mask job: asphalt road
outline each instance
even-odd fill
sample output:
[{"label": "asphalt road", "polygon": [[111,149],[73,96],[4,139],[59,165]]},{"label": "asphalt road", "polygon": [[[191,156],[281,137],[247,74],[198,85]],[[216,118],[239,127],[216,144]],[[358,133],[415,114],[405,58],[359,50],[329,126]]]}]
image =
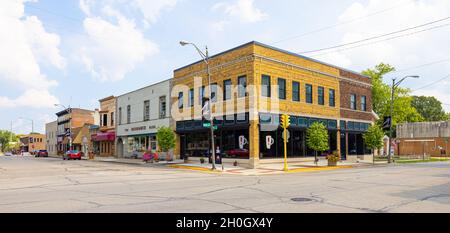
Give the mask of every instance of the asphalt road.
[{"label": "asphalt road", "polygon": [[[86,161],[65,161],[50,158],[10,157],[0,156],[0,212],[160,212],[307,212],[450,212],[450,163],[435,163],[389,166],[279,175],[247,176],[210,174],[181,170]],[[298,197],[299,202],[292,199]]]}]

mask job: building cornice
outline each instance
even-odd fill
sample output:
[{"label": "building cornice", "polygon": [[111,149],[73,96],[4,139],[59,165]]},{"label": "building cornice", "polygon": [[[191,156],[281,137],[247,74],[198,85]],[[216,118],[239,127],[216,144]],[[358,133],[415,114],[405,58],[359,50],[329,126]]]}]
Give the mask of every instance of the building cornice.
[{"label": "building cornice", "polygon": [[[245,56],[229,61],[225,63],[210,67],[211,73],[221,68],[226,67],[233,65],[242,61],[251,61],[256,59],[256,58],[288,66],[305,71],[318,74],[332,78],[359,84],[368,87],[372,87],[372,84],[367,83],[352,79],[320,71],[304,67],[291,63],[286,62],[276,59],[268,57],[253,53],[249,55]],[[183,81],[186,79],[197,76],[206,72],[205,70],[200,70],[181,77],[173,78],[177,81]]]}]

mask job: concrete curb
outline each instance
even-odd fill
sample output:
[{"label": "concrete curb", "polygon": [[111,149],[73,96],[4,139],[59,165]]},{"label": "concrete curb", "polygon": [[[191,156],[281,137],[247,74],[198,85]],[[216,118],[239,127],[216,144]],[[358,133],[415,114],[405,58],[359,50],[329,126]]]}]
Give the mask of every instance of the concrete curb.
[{"label": "concrete curb", "polygon": [[344,169],[348,169],[355,168],[355,166],[354,166],[346,165],[348,166],[344,166],[328,167],[319,167],[313,168],[315,167],[307,168],[300,168],[290,169],[286,172],[288,173],[292,173],[307,172],[325,171],[335,170]]}]

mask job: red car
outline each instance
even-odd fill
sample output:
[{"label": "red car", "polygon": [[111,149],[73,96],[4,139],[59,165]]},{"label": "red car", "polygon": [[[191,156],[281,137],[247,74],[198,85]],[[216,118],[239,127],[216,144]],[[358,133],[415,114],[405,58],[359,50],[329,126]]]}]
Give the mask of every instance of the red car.
[{"label": "red car", "polygon": [[248,158],[249,156],[249,150],[245,149],[235,149],[227,151],[226,150],[226,154],[231,157],[236,157],[240,158],[240,157],[244,158]]},{"label": "red car", "polygon": [[47,150],[40,150],[36,152],[35,157],[48,157],[48,153]]},{"label": "red car", "polygon": [[75,150],[71,150],[67,151],[63,157],[63,160],[81,160],[82,156],[82,152]]}]

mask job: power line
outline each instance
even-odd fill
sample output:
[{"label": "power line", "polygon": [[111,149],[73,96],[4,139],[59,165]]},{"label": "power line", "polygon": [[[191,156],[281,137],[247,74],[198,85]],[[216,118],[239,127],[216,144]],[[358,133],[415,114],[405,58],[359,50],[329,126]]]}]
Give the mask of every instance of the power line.
[{"label": "power line", "polygon": [[447,79],[450,78],[450,75],[448,75],[438,80],[433,82],[421,87],[414,90],[411,92],[418,92],[416,91],[421,90],[429,87],[434,85]]},{"label": "power line", "polygon": [[393,73],[395,73],[407,71],[411,70],[425,67],[437,64],[448,62],[450,61],[450,58],[446,58],[448,59],[443,59],[428,63],[427,63],[420,65],[416,66],[403,69],[392,72]]},{"label": "power line", "polygon": [[413,0],[409,0],[402,3],[401,4],[382,10],[378,11],[368,15],[351,19],[350,20],[335,24],[316,29],[299,35],[294,36],[284,39],[278,41],[272,42],[272,44],[276,44],[291,40],[300,38],[309,35],[324,31],[340,26],[348,24],[367,18],[384,13],[391,10],[398,8],[404,5],[408,5],[416,1]]},{"label": "power line", "polygon": [[62,17],[69,20],[76,22],[81,22],[85,19],[79,18],[78,18],[61,14],[55,12],[47,9],[42,8],[28,4],[25,6],[31,8],[44,12],[57,16]]},{"label": "power line", "polygon": [[330,54],[336,52],[340,52],[352,49],[379,43],[403,37],[407,37],[410,36],[424,32],[433,30],[438,29],[444,27],[450,26],[450,22],[449,24],[445,24],[429,28],[418,31],[413,32],[406,34],[396,36],[387,38],[385,39],[367,43],[354,46],[340,49],[334,51],[326,52],[319,54],[317,54],[309,57],[316,57],[325,55]]},{"label": "power line", "polygon": [[333,49],[344,47],[350,45],[359,43],[376,39],[404,32],[419,28],[433,24],[450,19],[450,17],[446,17],[441,19],[412,27],[411,27],[397,31],[392,32],[385,34],[380,35],[367,38],[360,40],[342,44],[328,47],[319,49],[311,50],[307,51],[299,52],[301,54],[305,54],[323,51]]}]

